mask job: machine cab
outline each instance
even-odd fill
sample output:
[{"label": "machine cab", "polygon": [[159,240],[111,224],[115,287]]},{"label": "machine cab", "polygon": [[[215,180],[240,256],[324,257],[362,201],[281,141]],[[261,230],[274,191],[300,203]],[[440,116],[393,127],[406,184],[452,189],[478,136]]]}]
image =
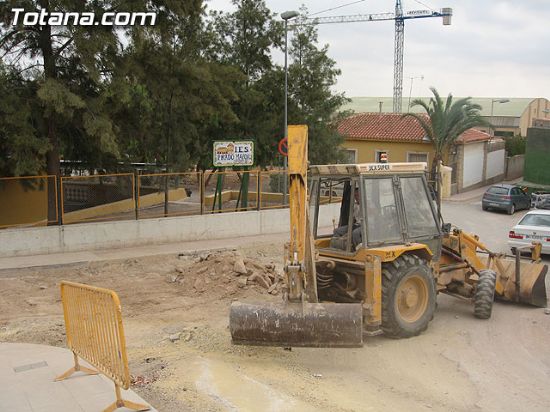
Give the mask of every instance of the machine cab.
[{"label": "machine cab", "polygon": [[376,248],[407,243],[421,243],[428,246],[435,259],[439,259],[441,247],[441,236],[439,220],[434,201],[426,181],[426,163],[383,163],[381,164],[362,164],[319,166],[311,166],[310,171],[311,184],[310,189],[310,216],[312,216],[312,232],[318,249],[330,249],[333,254],[353,255],[361,248]]}]

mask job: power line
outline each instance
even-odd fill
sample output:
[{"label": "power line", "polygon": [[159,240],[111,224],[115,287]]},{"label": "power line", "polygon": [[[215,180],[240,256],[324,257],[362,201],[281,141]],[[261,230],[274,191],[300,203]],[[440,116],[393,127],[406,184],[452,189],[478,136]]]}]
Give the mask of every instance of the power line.
[{"label": "power line", "polygon": [[313,16],[338,9],[355,4],[360,3],[366,1],[364,0],[360,0],[356,1],[328,9],[314,13],[308,15],[307,17]]}]

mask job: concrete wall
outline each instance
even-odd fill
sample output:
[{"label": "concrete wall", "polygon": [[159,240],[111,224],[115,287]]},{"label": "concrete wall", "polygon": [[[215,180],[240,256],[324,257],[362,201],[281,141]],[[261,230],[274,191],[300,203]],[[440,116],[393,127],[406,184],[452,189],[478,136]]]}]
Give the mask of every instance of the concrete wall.
[{"label": "concrete wall", "polygon": [[525,155],[515,155],[517,156],[508,157],[506,160],[506,171],[505,180],[511,180],[516,179],[523,176],[524,165],[525,161]]},{"label": "concrete wall", "polygon": [[489,179],[504,174],[505,170],[505,157],[506,153],[504,149],[503,149],[487,153],[486,178]]},{"label": "concrete wall", "polygon": [[464,145],[464,161],[463,172],[462,187],[465,188],[475,185],[483,180],[484,158],[485,155],[484,148],[485,143],[476,143]]},{"label": "concrete wall", "polygon": [[[242,236],[249,236],[289,232],[289,209],[278,209],[246,212],[213,214],[166,218],[78,224],[35,228],[15,229],[7,229],[0,231],[0,257],[29,255],[115,248],[154,244],[200,240],[231,238]],[[340,204],[322,205],[319,226],[332,226],[333,219],[338,221]]]}]

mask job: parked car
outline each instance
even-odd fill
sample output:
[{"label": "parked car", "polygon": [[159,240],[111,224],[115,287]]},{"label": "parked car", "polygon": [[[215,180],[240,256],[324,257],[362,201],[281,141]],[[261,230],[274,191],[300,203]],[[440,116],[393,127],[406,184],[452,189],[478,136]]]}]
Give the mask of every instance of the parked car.
[{"label": "parked car", "polygon": [[508,244],[512,251],[515,252],[515,248],[530,245],[535,241],[542,243],[542,254],[550,254],[550,210],[533,210],[525,214],[521,220],[510,230]]},{"label": "parked car", "polygon": [[482,209],[485,210],[493,209],[504,210],[511,215],[517,210],[524,209],[529,209],[531,206],[531,197],[518,186],[506,184],[498,184],[490,187],[483,196],[482,201]]},{"label": "parked car", "polygon": [[535,208],[546,209],[550,209],[550,193],[546,192],[533,192],[531,195],[531,207]]}]

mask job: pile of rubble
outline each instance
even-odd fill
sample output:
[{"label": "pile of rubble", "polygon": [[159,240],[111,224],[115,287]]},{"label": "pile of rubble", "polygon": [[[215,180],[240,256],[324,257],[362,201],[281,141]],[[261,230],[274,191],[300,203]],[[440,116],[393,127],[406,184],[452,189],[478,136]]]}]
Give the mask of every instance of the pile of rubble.
[{"label": "pile of rubble", "polygon": [[179,258],[182,263],[176,266],[173,274],[168,274],[167,281],[177,283],[190,287],[197,292],[202,293],[218,284],[226,285],[225,289],[247,288],[257,286],[262,290],[273,295],[279,294],[284,287],[282,274],[273,262],[266,264],[244,256],[239,251],[222,251],[198,254],[181,254]]}]

